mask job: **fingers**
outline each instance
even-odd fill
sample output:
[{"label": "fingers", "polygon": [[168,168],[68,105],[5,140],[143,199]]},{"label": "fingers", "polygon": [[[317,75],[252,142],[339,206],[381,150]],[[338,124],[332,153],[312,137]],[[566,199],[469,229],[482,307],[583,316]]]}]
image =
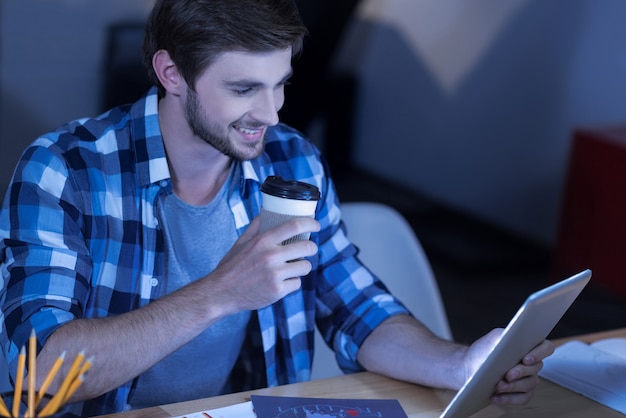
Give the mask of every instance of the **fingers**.
[{"label": "fingers", "polygon": [[[320,230],[320,225],[318,221],[310,218],[295,218],[283,224],[268,230],[260,235],[260,220],[258,216],[252,220],[248,227],[236,242],[234,248],[239,248],[242,257],[249,257],[259,250],[266,253],[266,259],[263,264],[279,265],[288,261],[297,260],[317,254],[317,246],[313,241],[306,240],[291,242],[285,245],[282,244],[290,238],[302,234],[316,232]],[[310,263],[308,269],[303,275],[310,273]],[[224,258],[229,258],[228,255]]]},{"label": "fingers", "polygon": [[260,219],[261,218],[257,217],[251,221],[246,230],[245,230],[243,235],[247,235],[246,234],[254,236],[254,235],[258,234],[258,232],[260,228]]},{"label": "fingers", "polygon": [[[511,381],[501,380],[496,386],[495,392],[491,398],[491,402],[498,404],[515,404],[519,405],[526,404],[532,397],[535,388],[539,382],[539,379],[536,373]],[[540,368],[540,365],[537,370]]]},{"label": "fingers", "polygon": [[[296,259],[285,259],[281,264],[276,266],[275,269],[276,271],[275,276],[279,280],[287,280],[293,278],[297,278],[302,277],[307,275],[311,272],[312,266],[309,260],[302,258]],[[314,245],[316,244],[311,243],[314,248],[318,248]],[[303,254],[300,251],[299,254]]]},{"label": "fingers", "polygon": [[317,220],[310,218],[294,218],[265,232],[264,234],[273,244],[280,245],[285,241],[297,235],[318,232],[320,229],[320,225]]},{"label": "fingers", "polygon": [[231,311],[257,309],[268,305],[299,289],[301,285],[300,277],[308,275],[312,269],[312,265],[308,258],[315,255],[319,249],[313,241],[307,240],[292,242],[282,246],[282,242],[296,235],[319,231],[321,225],[316,220],[307,218],[295,218],[281,225],[261,233],[259,218],[255,218],[214,270],[207,278],[211,286],[212,295],[221,292],[225,295],[222,299],[230,302],[226,309]]},{"label": "fingers", "polygon": [[519,405],[527,403],[532,397],[535,388],[539,382],[539,379],[537,373],[541,367],[541,363],[532,366],[528,366],[527,371],[529,374],[511,381],[506,380],[502,380],[496,385],[496,389],[494,395],[492,395],[491,400],[493,403],[502,404],[517,404]]},{"label": "fingers", "polygon": [[531,350],[522,360],[522,361],[507,372],[504,380],[511,382],[529,376],[536,375],[541,369],[543,365],[543,360],[554,352],[554,346],[552,342],[548,340],[544,340],[544,341]]},{"label": "fingers", "polygon": [[531,400],[533,395],[533,390],[525,392],[497,393],[492,395],[490,399],[492,403],[502,405],[522,405],[527,403]]},{"label": "fingers", "polygon": [[[537,374],[541,368],[541,363],[533,366],[525,366],[524,370],[520,370],[516,367],[514,372],[509,371],[506,378],[501,380],[496,387],[496,393],[513,392],[523,392],[532,391],[539,381],[537,375]],[[508,380],[508,375],[512,373],[520,375],[518,377],[512,380]]]},{"label": "fingers", "polygon": [[553,354],[555,348],[553,343],[549,340],[545,340],[538,345],[526,355],[522,361],[523,364],[527,365],[531,365],[540,362],[547,357]]},{"label": "fingers", "polygon": [[539,382],[538,374],[543,365],[543,360],[554,352],[554,346],[552,342],[548,340],[544,341],[531,350],[522,360],[522,361],[507,372],[503,380],[498,383],[494,394],[491,399],[493,403],[502,404],[525,404],[532,398],[533,392],[536,386]]},{"label": "fingers", "polygon": [[280,237],[285,235],[271,235],[262,239],[267,243],[260,245],[269,245],[272,249],[272,253],[277,257],[277,261],[288,261],[295,260],[315,255],[318,249],[317,245],[313,241],[307,240],[303,240],[290,242],[283,244]]},{"label": "fingers", "polygon": [[255,217],[250,223],[246,229],[243,233],[238,239],[238,243],[240,245],[249,241],[259,233],[260,225],[260,221],[259,217]]}]

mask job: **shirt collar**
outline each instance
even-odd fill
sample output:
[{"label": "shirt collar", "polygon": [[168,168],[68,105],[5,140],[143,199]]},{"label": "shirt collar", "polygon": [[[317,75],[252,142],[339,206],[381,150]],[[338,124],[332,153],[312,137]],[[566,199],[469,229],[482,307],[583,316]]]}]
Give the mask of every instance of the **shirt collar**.
[{"label": "shirt collar", "polygon": [[165,149],[162,138],[158,115],[158,97],[156,87],[152,87],[145,96],[133,104],[130,111],[131,121],[131,137],[133,142],[137,167],[137,175],[141,186],[146,186],[150,184],[169,179],[171,177],[166,157]]}]

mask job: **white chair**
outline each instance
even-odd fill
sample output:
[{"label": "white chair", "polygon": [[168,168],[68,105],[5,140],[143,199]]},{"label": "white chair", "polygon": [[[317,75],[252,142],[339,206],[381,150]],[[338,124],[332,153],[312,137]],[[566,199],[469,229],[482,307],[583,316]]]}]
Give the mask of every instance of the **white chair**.
[{"label": "white chair", "polygon": [[[445,339],[453,340],[447,317],[438,287],[429,262],[413,230],[404,217],[394,209],[384,204],[369,202],[350,202],[341,205],[342,217],[347,227],[348,238],[360,249],[359,257],[363,263],[383,281],[394,295],[403,302],[413,314],[437,335]],[[336,376],[342,374],[332,353],[316,329],[315,336],[315,351],[311,378],[316,379]]]}]

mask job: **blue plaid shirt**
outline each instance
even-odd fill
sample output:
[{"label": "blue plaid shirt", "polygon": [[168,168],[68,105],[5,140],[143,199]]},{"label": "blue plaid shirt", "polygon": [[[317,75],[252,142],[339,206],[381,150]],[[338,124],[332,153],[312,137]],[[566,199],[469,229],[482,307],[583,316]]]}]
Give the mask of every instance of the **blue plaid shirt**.
[{"label": "blue plaid shirt", "polygon": [[[2,288],[0,296],[3,318],[4,350],[14,371],[19,348],[27,342],[31,329],[35,329],[41,346],[56,329],[75,318],[95,318],[121,314],[142,307],[159,298],[166,289],[164,239],[156,216],[158,195],[172,193],[172,186],[158,121],[156,92],[153,88],[147,96],[132,105],[115,108],[97,118],[77,120],[37,139],[24,153],[18,165],[0,215],[0,252]],[[264,153],[254,160],[240,163],[241,179],[233,182],[228,199],[239,235],[260,211],[260,185],[268,175],[277,175],[314,184],[320,189],[323,199],[318,206],[316,217],[321,224],[321,231],[311,236],[320,248],[318,254],[310,259],[314,270],[302,280],[302,289],[254,313],[247,339],[234,372],[235,391],[304,381],[310,379],[315,323],[334,348],[340,366],[347,372],[361,369],[356,359],[358,349],[370,332],[385,319],[406,310],[356,258],[357,249],[346,238],[335,190],[319,152],[295,130],[280,124],[269,129]],[[123,410],[128,401],[134,382],[130,383],[85,404],[84,415]]]}]

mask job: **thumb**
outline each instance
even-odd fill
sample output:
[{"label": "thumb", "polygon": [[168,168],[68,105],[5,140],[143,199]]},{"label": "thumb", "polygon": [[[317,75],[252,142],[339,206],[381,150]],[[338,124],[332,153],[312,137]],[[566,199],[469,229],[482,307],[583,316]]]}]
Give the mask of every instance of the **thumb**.
[{"label": "thumb", "polygon": [[246,242],[251,239],[259,233],[260,227],[260,216],[256,216],[250,223],[239,239],[242,242]]}]

